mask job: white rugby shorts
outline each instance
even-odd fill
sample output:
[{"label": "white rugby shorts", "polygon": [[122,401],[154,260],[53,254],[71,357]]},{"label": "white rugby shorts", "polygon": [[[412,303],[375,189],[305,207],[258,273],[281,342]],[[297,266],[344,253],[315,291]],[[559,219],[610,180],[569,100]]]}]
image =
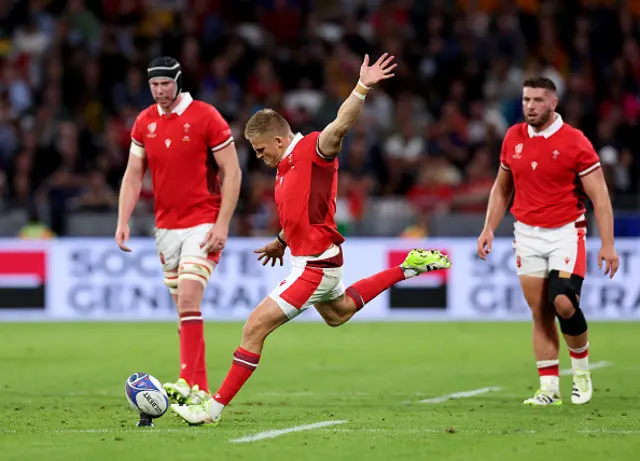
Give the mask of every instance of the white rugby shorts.
[{"label": "white rugby shorts", "polygon": [[346,289],[342,279],[343,256],[341,247],[334,245],[319,256],[313,257],[291,257],[292,269],[288,276],[268,295],[275,301],[289,319],[293,319],[308,308],[319,302],[330,301],[338,298],[345,294]]},{"label": "white rugby shorts", "polygon": [[575,221],[558,228],[544,228],[527,225],[521,222],[516,222],[514,226],[515,239],[513,245],[515,253],[517,271],[518,275],[525,275],[546,278],[551,270],[555,270],[577,275],[584,278],[586,270],[586,221],[584,216]]},{"label": "white rugby shorts", "polygon": [[185,257],[196,257],[208,260],[213,266],[219,262],[220,252],[212,253],[206,253],[200,245],[204,242],[207,234],[213,227],[214,223],[206,223],[196,226],[183,229],[156,229],[155,234],[156,245],[163,268],[164,272],[168,272],[177,271],[181,259]]}]

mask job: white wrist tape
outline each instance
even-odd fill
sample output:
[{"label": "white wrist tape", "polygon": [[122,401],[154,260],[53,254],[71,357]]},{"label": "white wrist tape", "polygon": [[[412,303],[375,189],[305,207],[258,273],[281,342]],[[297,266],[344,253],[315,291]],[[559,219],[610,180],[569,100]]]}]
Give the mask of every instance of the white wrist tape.
[{"label": "white wrist tape", "polygon": [[359,99],[364,100],[366,99],[366,95],[361,94],[354,90],[352,92],[353,96],[354,95],[359,98]]},{"label": "white wrist tape", "polygon": [[358,82],[358,86],[359,85],[364,88],[364,89],[369,90],[372,88],[368,86],[366,86],[360,79]]}]

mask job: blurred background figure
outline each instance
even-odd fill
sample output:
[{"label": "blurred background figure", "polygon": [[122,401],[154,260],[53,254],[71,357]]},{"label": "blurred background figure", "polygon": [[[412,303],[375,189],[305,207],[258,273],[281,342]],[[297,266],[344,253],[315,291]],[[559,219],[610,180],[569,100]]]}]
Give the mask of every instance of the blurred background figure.
[{"label": "blurred background figure", "polygon": [[[395,54],[400,65],[396,78],[371,92],[361,121],[345,141],[340,160],[342,167],[338,212],[341,230],[350,236],[397,236],[401,235],[476,236],[481,228],[491,179],[497,170],[501,141],[508,126],[519,121],[522,79],[539,74],[556,82],[563,119],[585,132],[600,154],[617,214],[616,230],[627,235],[640,235],[640,141],[638,123],[640,115],[640,20],[638,2],[551,1],[535,0],[502,1],[312,0],[220,1],[189,0],[89,1],[16,0],[0,2],[0,212],[0,235],[14,236],[35,217],[58,236],[112,235],[114,229],[101,223],[116,222],[114,201],[128,156],[129,131],[137,113],[152,103],[144,75],[146,62],[158,55],[176,55],[185,67],[185,90],[216,106],[233,128],[244,176],[241,200],[231,228],[232,236],[272,235],[278,226],[271,190],[273,176],[259,163],[241,134],[245,122],[255,111],[268,106],[286,115],[295,131],[306,132],[324,127],[348,92],[364,52],[377,56],[383,48]],[[136,209],[134,233],[147,235],[153,230],[153,195],[147,186]]]}]

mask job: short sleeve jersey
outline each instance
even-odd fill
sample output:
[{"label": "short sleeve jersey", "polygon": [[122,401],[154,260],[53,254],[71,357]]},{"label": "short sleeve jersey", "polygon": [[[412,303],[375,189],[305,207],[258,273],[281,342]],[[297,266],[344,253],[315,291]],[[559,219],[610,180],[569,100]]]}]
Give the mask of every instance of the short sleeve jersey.
[{"label": "short sleeve jersey", "polygon": [[338,159],[325,157],[318,149],[318,140],[319,132],[313,132],[305,136],[297,133],[278,164],[275,188],[275,196],[280,222],[285,234],[292,256],[313,256],[321,254],[333,244],[339,245],[344,242],[344,237],[338,232],[335,219],[338,179]]},{"label": "short sleeve jersey", "polygon": [[582,132],[563,122],[558,114],[555,122],[545,130],[537,132],[526,123],[514,125],[508,131],[503,142],[500,159],[502,169],[512,172],[515,188],[515,196],[511,212],[517,220],[531,226],[537,226],[545,228],[556,228],[577,220],[585,211],[584,200],[585,196],[580,179],[600,168],[600,161],[591,143]]},{"label": "short sleeve jersey", "polygon": [[181,101],[170,114],[163,113],[157,105],[150,106],[138,116],[131,131],[132,144],[130,153],[146,159],[151,174],[155,205],[156,224],[157,228],[178,229],[187,228],[206,223],[214,223],[218,215],[221,199],[218,167],[213,154],[231,144],[233,139],[229,125],[214,107],[201,101],[193,100],[189,93],[183,93]]}]

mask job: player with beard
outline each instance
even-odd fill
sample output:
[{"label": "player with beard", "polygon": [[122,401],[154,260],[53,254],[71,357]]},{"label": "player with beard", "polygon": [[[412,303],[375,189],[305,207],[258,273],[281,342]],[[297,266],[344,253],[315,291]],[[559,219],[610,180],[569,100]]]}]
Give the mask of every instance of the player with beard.
[{"label": "player with beard", "polygon": [[[194,100],[190,94],[182,91],[182,75],[180,63],[172,57],[159,57],[150,62],[147,72],[150,89],[156,103],[139,114],[132,128],[130,153],[120,192],[118,221],[115,240],[122,251],[131,251],[127,244],[130,232],[128,223],[140,194],[144,174],[148,166],[152,175],[156,228],[155,234],[157,250],[164,273],[164,283],[168,288],[177,307],[180,321],[180,368],[178,381],[163,384],[172,401],[194,403],[209,398],[203,321],[201,306],[204,292],[225,246],[231,220],[240,191],[241,172],[232,134],[228,124],[214,107],[204,102]],[[224,176],[220,185],[219,172]]]},{"label": "player with beard", "polygon": [[602,244],[598,256],[598,267],[605,265],[605,273],[612,278],[620,266],[614,243],[612,206],[598,157],[591,143],[581,131],[566,124],[555,110],[558,103],[555,84],[547,78],[535,78],[524,81],[522,104],[525,122],[511,127],[505,136],[502,146],[499,171],[490,195],[485,225],[477,244],[478,255],[485,260],[491,251],[494,232],[504,215],[514,190],[515,195],[511,211],[516,219],[514,246],[517,270],[525,298],[532,312],[533,324],[533,347],[540,380],[540,388],[533,397],[523,401],[527,405],[546,406],[562,404],[559,388],[559,339],[555,322],[557,318],[571,357],[573,376],[572,404],[584,404],[591,400],[593,389],[588,363],[588,348],[587,323],[580,307],[580,293],[586,270],[586,225],[584,199],[586,194],[593,204]]}]

